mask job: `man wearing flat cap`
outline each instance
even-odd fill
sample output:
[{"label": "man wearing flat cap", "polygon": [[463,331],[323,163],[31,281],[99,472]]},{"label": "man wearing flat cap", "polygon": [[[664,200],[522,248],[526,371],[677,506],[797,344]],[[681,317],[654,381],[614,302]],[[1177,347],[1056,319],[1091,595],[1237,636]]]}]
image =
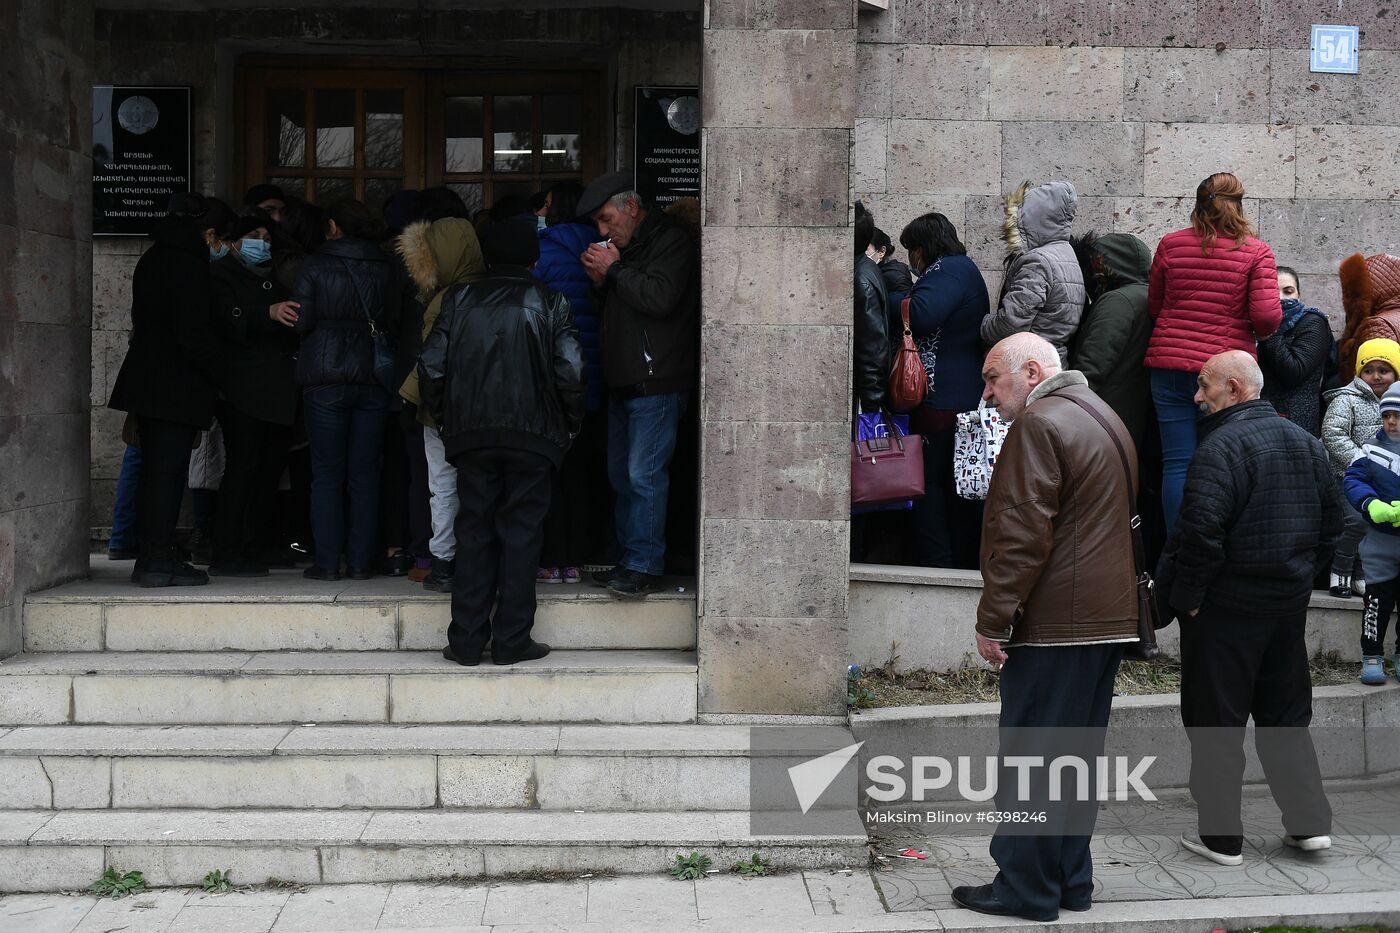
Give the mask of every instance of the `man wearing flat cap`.
[{"label": "man wearing flat cap", "polygon": [[692,237],[659,210],[649,210],[635,190],[630,170],[603,175],[588,186],[579,202],[579,214],[591,218],[605,239],[588,247],[580,258],[602,300],[602,364],[609,391],[608,463],[610,480],[616,494],[615,522],[621,553],[616,569],[596,577],[617,597],[636,599],[659,588],[664,567],[666,518],[670,468],[679,423],[694,390],[698,366],[698,262]]}]

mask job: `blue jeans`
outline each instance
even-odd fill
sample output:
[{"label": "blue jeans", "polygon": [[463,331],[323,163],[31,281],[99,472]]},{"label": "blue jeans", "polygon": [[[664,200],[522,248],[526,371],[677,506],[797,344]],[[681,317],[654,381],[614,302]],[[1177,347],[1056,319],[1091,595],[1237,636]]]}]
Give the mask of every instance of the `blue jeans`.
[{"label": "blue jeans", "polygon": [[1181,507],[1187,471],[1197,445],[1197,425],[1199,411],[1193,399],[1197,389],[1197,374],[1174,370],[1150,369],[1151,390],[1161,436],[1163,469],[1162,488],[1162,506],[1167,534],[1173,529]]},{"label": "blue jeans", "polygon": [[615,525],[621,552],[618,567],[659,576],[664,569],[666,518],[670,479],[669,468],[676,442],[678,423],[690,403],[687,393],[669,393],[624,399],[610,398],[608,412],[608,472],[610,482],[616,494]]},{"label": "blue jeans", "polygon": [[[348,568],[366,569],[374,567],[380,479],[380,454],[391,401],[386,391],[376,385],[323,385],[304,389],[304,420],[312,460],[311,517],[317,567],[338,572],[343,552]],[[347,484],[349,503],[348,522],[345,507]]]},{"label": "blue jeans", "polygon": [[139,447],[128,445],[125,451],[116,488],[111,531],[108,548],[112,550],[126,550],[136,548],[138,544],[136,530],[136,502],[142,458]]}]

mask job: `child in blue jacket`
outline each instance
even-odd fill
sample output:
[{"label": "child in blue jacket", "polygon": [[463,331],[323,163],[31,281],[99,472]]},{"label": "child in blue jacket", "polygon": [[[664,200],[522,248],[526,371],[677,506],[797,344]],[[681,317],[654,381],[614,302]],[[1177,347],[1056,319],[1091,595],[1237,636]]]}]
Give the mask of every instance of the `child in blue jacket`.
[{"label": "child in blue jacket", "polygon": [[1390,618],[1400,591],[1400,500],[1400,383],[1386,390],[1380,401],[1382,428],[1346,470],[1343,485],[1348,500],[1366,521],[1366,533],[1360,545],[1360,557],[1367,582],[1361,643],[1363,659],[1359,681],[1368,685],[1383,685],[1386,680],[1383,645]]}]

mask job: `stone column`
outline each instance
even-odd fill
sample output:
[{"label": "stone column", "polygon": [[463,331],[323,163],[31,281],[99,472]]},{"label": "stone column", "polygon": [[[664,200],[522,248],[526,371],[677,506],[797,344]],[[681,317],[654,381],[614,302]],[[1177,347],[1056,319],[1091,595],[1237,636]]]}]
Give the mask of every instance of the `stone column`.
[{"label": "stone column", "polygon": [[853,270],[849,194],[850,145],[855,112],[855,5],[849,0],[708,0],[703,53],[704,153],[701,419],[702,427],[701,567],[699,636],[700,706],[703,713],[843,713],[847,644],[850,332]]},{"label": "stone column", "polygon": [[90,112],[94,19],[92,0],[56,3],[45,0],[13,0],[0,6],[0,54],[9,93],[0,114],[0,318],[0,657],[20,649],[23,600],[27,592],[86,574],[91,297],[91,211]]}]

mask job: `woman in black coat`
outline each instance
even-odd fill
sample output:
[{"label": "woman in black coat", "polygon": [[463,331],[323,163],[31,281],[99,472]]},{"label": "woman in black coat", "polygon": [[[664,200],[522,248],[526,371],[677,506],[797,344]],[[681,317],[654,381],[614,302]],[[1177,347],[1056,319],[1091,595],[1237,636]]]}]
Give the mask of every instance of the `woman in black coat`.
[{"label": "woman in black coat", "polygon": [[140,549],[131,581],[145,587],[206,584],[208,576],[177,558],[176,527],[195,435],[211,426],[219,387],[227,370],[220,345],[211,327],[210,260],[221,250],[216,231],[234,217],[222,202],[193,193],[181,193],[171,197],[168,212],[151,235],[153,243],[137,263],[132,282],[132,334],[108,406],[129,414],[142,455],[136,510]]},{"label": "woman in black coat", "polygon": [[296,304],[274,275],[269,230],[273,222],[257,208],[245,209],[220,232],[220,238],[229,248],[225,256],[211,264],[214,324],[224,344],[228,371],[218,412],[226,450],[225,471],[219,491],[210,576],[247,577],[268,575],[267,555],[261,552],[275,495],[286,462],[297,405],[294,365],[298,343],[293,327],[297,319]]},{"label": "woman in black coat", "polygon": [[[382,443],[393,400],[388,387],[375,377],[375,335],[396,333],[399,299],[392,257],[376,246],[376,225],[363,203],[347,199],[332,206],[326,213],[326,243],[304,261],[294,291],[298,316],[293,327],[302,338],[296,366],[296,380],[303,388],[304,416],[312,463],[311,511],[316,561],[303,574],[312,579],[339,580],[342,554],[352,580],[372,577],[375,559]],[[350,505],[348,517],[344,506],[347,482]]]},{"label": "woman in black coat", "polygon": [[1324,371],[1333,349],[1333,338],[1326,318],[1318,309],[1306,307],[1302,302],[1297,273],[1289,267],[1282,266],[1277,269],[1283,317],[1276,333],[1258,345],[1259,364],[1264,376],[1264,385],[1261,397],[1272,403],[1279,414],[1293,421],[1317,438],[1321,433],[1321,390]]}]

